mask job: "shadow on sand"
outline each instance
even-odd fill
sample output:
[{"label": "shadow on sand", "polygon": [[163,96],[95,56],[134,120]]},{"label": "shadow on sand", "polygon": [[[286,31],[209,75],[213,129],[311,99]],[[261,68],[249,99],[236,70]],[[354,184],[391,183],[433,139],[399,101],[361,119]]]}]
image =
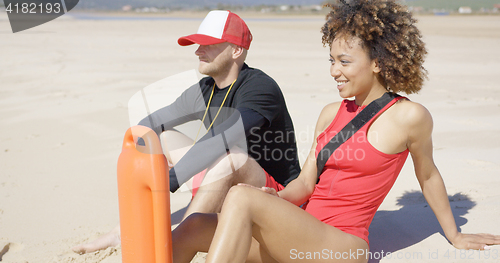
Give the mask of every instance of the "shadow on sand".
[{"label": "shadow on sand", "polygon": [[[375,216],[369,229],[370,250],[372,253],[379,252],[383,250],[384,254],[393,253],[397,251],[413,245],[438,232],[444,237],[444,234],[434,214],[420,191],[413,191],[405,193],[397,199],[397,204],[402,206],[399,210],[393,211],[378,211]],[[454,217],[458,228],[467,223],[467,219],[461,216],[465,215],[477,204],[466,195],[459,193],[452,196],[448,196]],[[377,263],[381,260],[372,258],[368,263]]]},{"label": "shadow on sand", "polygon": [[185,207],[177,211],[172,214],[171,215],[171,225],[175,225],[180,223],[181,222],[184,215],[187,210],[188,206]]}]

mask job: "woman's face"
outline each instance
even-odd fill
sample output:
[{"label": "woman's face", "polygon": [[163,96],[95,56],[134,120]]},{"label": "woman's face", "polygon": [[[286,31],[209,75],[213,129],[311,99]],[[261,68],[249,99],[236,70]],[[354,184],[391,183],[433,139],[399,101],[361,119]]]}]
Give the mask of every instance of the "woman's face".
[{"label": "woman's face", "polygon": [[376,85],[380,85],[377,79],[377,76],[380,71],[376,62],[370,59],[368,53],[361,45],[361,40],[356,37],[337,37],[331,44],[330,58],[331,64],[331,76],[336,80],[339,93],[342,98],[347,98],[356,96],[368,92]]}]

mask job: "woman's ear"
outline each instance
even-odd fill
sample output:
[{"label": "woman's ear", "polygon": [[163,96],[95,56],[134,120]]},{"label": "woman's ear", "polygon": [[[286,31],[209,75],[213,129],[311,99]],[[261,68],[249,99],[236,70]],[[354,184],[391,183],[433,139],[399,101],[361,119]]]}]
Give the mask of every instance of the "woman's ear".
[{"label": "woman's ear", "polygon": [[372,62],[372,68],[374,73],[380,73],[381,71],[381,69],[379,65],[378,60],[374,59]]}]

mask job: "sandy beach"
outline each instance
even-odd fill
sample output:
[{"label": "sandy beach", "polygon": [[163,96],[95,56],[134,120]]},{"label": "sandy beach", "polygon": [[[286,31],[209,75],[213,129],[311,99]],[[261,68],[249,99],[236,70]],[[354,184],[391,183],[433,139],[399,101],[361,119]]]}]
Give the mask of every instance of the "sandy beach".
[{"label": "sandy beach", "polygon": [[[119,222],[116,174],[116,165],[125,131],[130,127],[128,105],[130,98],[141,89],[161,79],[197,68],[196,46],[182,47],[177,44],[177,37],[195,32],[204,14],[166,19],[114,18],[104,15],[67,15],[35,28],[13,34],[5,13],[0,14],[0,263],[90,262],[121,263],[121,247],[79,256],[70,250],[72,246],[91,240],[113,228]],[[423,104],[433,114],[434,124],[433,142],[435,161],[445,181],[457,224],[463,232],[487,232],[500,234],[500,97],[500,16],[421,16],[418,24],[428,48],[428,56],[425,65],[429,73],[429,79],[420,93],[407,96],[413,101]],[[263,70],[275,79],[282,89],[297,132],[297,140],[302,163],[312,143],[314,126],[321,109],[328,103],[341,100],[333,80],[329,74],[328,49],[322,46],[320,29],[324,20],[323,16],[291,17],[268,17],[240,14],[247,22],[254,37],[247,60],[249,65]],[[494,262],[500,261],[500,246],[494,246],[490,252],[456,251],[444,237],[437,221],[422,195],[413,170],[412,161],[409,157],[401,174],[373,220],[369,236],[373,258],[370,262]],[[190,193],[171,194],[172,221],[178,224],[183,208],[189,203]]]}]

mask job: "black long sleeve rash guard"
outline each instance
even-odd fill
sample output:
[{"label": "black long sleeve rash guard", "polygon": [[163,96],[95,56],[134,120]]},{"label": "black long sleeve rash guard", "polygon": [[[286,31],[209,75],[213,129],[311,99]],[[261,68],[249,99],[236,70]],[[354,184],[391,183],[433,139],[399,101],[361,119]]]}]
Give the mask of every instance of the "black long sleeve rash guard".
[{"label": "black long sleeve rash guard", "polygon": [[241,143],[246,143],[245,139],[250,133],[253,128],[261,128],[266,122],[266,118],[254,110],[246,108],[235,109],[233,114],[226,120],[219,125],[212,128],[197,142],[193,146],[179,161],[169,172],[170,182],[170,191],[174,193],[180,186],[191,178],[196,174],[202,171],[214,163],[218,159],[229,152],[232,147],[237,146],[241,148],[247,147]]}]

